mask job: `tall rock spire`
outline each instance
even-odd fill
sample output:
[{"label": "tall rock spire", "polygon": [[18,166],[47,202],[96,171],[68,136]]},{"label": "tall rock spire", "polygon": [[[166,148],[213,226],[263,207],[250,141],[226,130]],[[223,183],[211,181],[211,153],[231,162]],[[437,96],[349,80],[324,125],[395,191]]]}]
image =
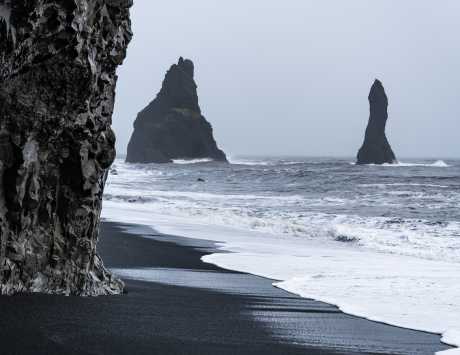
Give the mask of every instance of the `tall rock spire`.
[{"label": "tall rock spire", "polygon": [[358,164],[373,164],[394,163],[396,162],[396,158],[388,141],[385,132],[386,123],[388,118],[388,99],[383,86],[381,82],[376,79],[370,91],[369,97],[370,109],[370,116],[368,125],[366,130],[364,143],[358,153]]},{"label": "tall rock spire", "polygon": [[131,38],[129,10],[133,0],[40,0],[30,1],[0,0],[0,254],[0,294],[11,294],[19,292],[40,292],[60,294],[89,295],[116,294],[122,292],[123,284],[106,269],[96,251],[103,191],[107,172],[115,157],[115,137],[111,127],[116,81],[116,69],[125,58],[127,45]]},{"label": "tall rock spire", "polygon": [[177,64],[172,65],[165,77],[160,91],[155,99],[139,113],[134,125],[134,132],[128,146],[127,162],[136,163],[165,163],[170,162],[174,159],[189,159],[208,158],[218,161],[226,161],[226,155],[218,148],[213,136],[213,130],[208,121],[202,116],[197,93],[197,86],[194,79],[194,65],[192,61],[181,57]]}]

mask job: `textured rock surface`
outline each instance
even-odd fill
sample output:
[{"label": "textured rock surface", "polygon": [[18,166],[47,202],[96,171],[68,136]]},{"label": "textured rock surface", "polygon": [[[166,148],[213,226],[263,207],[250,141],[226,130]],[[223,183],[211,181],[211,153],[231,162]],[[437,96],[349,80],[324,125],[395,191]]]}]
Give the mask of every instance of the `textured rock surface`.
[{"label": "textured rock surface", "polygon": [[0,0],[0,221],[0,293],[35,292],[81,295],[117,294],[123,290],[123,284],[106,270],[96,252],[102,196],[107,171],[115,156],[115,136],[110,127],[116,82],[116,67],[122,63],[131,37],[129,11],[133,0]]},{"label": "textured rock surface", "polygon": [[180,58],[178,64],[173,65],[167,73],[160,92],[154,101],[149,104],[144,110],[139,113],[134,125],[134,131],[128,147],[127,162],[140,163],[165,163],[170,162],[174,159],[188,159],[209,158],[219,161],[226,161],[226,155],[218,148],[213,136],[212,127],[201,114],[201,110],[198,103],[197,86],[194,80],[194,66],[192,61]]},{"label": "textured rock surface", "polygon": [[395,155],[387,139],[385,132],[386,123],[388,118],[388,100],[383,85],[379,80],[375,80],[369,95],[370,111],[370,116],[368,125],[366,130],[364,143],[358,153],[358,164],[372,164],[395,163],[396,159]]}]

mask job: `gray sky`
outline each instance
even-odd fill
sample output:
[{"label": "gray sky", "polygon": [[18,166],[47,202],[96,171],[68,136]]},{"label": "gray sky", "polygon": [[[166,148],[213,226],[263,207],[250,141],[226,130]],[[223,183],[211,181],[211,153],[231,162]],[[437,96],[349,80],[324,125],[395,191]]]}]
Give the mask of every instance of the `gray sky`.
[{"label": "gray sky", "polygon": [[390,103],[387,136],[398,157],[460,157],[460,44],[458,37],[460,18],[460,1],[456,0],[236,0],[230,1],[208,0],[186,0],[164,1],[136,0],[131,13],[135,37],[129,49],[127,61],[120,69],[114,122],[119,153],[125,153],[136,114],[154,98],[160,87],[166,71],[181,55],[194,60],[201,107],[204,115],[212,123],[218,144],[230,155],[327,155],[354,156],[361,144],[368,118],[368,93],[374,79],[379,78],[385,86]]}]

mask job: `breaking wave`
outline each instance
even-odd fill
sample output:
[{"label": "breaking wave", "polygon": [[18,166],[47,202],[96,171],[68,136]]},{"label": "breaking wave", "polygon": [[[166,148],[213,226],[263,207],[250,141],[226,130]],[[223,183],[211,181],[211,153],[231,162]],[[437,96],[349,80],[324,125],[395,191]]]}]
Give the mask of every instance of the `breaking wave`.
[{"label": "breaking wave", "polygon": [[103,213],[103,217],[125,223],[137,223],[149,225],[164,233],[215,240],[228,252],[204,256],[203,260],[226,268],[280,280],[276,286],[305,297],[321,300],[338,306],[347,313],[400,326],[443,334],[443,342],[460,346],[460,288],[460,178],[460,165],[458,161],[401,162],[397,165],[363,168],[351,165],[348,160],[320,159],[231,159],[232,164],[209,164],[205,161],[188,161],[177,164],[126,164],[118,159],[107,182]]}]

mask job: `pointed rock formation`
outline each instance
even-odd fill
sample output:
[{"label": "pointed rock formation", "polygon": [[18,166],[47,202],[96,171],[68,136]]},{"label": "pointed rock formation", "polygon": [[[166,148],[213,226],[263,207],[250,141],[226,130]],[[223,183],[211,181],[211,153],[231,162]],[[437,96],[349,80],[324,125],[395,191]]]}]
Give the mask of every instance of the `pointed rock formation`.
[{"label": "pointed rock formation", "polygon": [[20,292],[39,292],[72,295],[101,295],[122,293],[123,283],[108,272],[96,252],[103,190],[107,172],[115,156],[115,137],[111,127],[116,81],[116,67],[122,63],[131,37],[129,11],[133,0],[36,0],[32,1],[0,0],[0,277],[0,294],[8,295]]},{"label": "pointed rock formation", "polygon": [[134,125],[134,132],[129,143],[126,162],[135,163],[168,163],[175,159],[191,159],[208,158],[218,161],[227,161],[225,154],[219,149],[213,137],[212,127],[202,115],[198,101],[197,86],[194,80],[194,63],[190,60],[185,60],[181,57],[178,63],[173,65],[166,74],[161,90],[155,99],[144,109],[139,113]]},{"label": "pointed rock formation", "polygon": [[397,161],[395,156],[385,134],[385,129],[388,116],[388,100],[382,83],[376,79],[372,87],[369,95],[370,111],[370,116],[368,125],[366,130],[364,142],[358,153],[357,162],[359,164],[373,164],[396,163]]}]

